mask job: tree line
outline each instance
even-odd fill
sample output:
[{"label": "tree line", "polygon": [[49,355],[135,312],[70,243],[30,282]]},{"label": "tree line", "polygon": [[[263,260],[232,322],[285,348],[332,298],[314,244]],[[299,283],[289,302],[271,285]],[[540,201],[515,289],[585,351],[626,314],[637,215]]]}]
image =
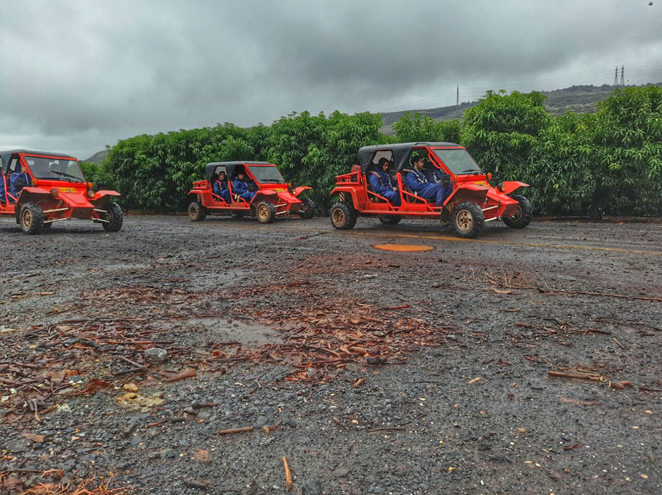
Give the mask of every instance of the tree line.
[{"label": "tree line", "polygon": [[286,180],[295,184],[312,186],[311,197],[324,211],[328,208],[336,174],[348,173],[360,146],[415,141],[447,141],[464,145],[483,169],[494,174],[494,181],[521,180],[531,185],[527,192],[538,214],[589,215],[596,220],[602,213],[618,215],[662,215],[662,88],[654,86],[617,90],[607,99],[599,103],[595,115],[570,112],[555,118],[544,109],[545,96],[537,92],[527,93],[486,92],[477,105],[465,111],[462,121],[436,122],[429,117],[407,112],[394,126],[395,136],[381,133],[381,115],[367,112],[348,115],[337,111],[330,114],[292,113],[267,126],[261,124],[248,129],[225,123],[210,127],[149,135],[145,134],[119,141],[100,165],[84,164],[83,168],[89,180],[115,188],[122,194],[121,203],[125,209],[164,212],[184,211],[192,182],[204,178],[204,165],[209,162],[239,160],[266,161],[277,164]]}]

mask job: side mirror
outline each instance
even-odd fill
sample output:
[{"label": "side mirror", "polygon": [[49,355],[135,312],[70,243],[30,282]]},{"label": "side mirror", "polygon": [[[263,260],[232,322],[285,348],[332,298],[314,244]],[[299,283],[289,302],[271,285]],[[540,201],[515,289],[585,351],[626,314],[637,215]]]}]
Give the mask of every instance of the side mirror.
[{"label": "side mirror", "polygon": [[441,186],[445,188],[450,186],[451,180],[450,176],[447,174],[442,174],[441,181]]}]

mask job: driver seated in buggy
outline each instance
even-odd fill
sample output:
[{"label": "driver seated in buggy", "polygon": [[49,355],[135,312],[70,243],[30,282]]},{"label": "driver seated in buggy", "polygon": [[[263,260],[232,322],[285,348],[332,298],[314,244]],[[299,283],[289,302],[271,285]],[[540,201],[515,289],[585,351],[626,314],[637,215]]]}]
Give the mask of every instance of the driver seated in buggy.
[{"label": "driver seated in buggy", "polygon": [[233,193],[248,202],[252,201],[253,197],[255,196],[256,192],[249,190],[249,183],[245,179],[245,172],[242,168],[236,171],[236,178],[233,180],[232,185]]},{"label": "driver seated in buggy", "polygon": [[401,200],[396,181],[388,173],[390,163],[388,159],[383,156],[379,161],[376,170],[370,170],[368,179],[373,192],[382,196],[395,206],[401,206]]},{"label": "driver seated in buggy", "polygon": [[424,162],[424,157],[417,157],[413,159],[414,170],[409,170],[405,178],[405,184],[409,190],[419,197],[429,201],[435,201],[436,206],[443,206],[445,201],[451,193],[452,189],[452,185],[444,187],[441,182],[431,183],[423,172]]},{"label": "driver seated in buggy", "polygon": [[228,203],[230,203],[231,199],[229,190],[228,185],[226,173],[225,171],[220,171],[217,178],[213,184],[213,192],[218,196]]},{"label": "driver seated in buggy", "polygon": [[9,179],[9,202],[14,203],[16,202],[21,191],[23,187],[32,185],[31,179],[28,173],[22,171],[20,163],[17,166],[16,171],[12,173]]}]

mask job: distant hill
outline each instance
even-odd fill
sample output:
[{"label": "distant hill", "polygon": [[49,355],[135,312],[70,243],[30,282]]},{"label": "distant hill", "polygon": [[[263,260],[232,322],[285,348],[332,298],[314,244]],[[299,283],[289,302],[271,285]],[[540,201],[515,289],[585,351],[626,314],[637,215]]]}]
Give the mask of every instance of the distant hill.
[{"label": "distant hill", "polygon": [[[561,115],[568,111],[573,111],[579,113],[594,113],[597,109],[597,102],[606,99],[617,88],[608,85],[596,86],[573,86],[568,88],[551,91],[541,91],[547,98],[544,105],[552,115]],[[476,105],[478,101],[462,102],[459,106],[455,105],[430,109],[409,110],[430,117],[438,121],[447,121],[457,119],[461,119],[466,109],[470,108]],[[383,123],[382,133],[393,134],[392,124],[400,119],[406,111],[382,113]],[[662,83],[651,83],[643,86],[662,86]]]},{"label": "distant hill", "polygon": [[89,163],[98,163],[104,160],[108,155],[109,151],[108,150],[104,150],[94,154],[94,155],[87,159],[82,161]]}]

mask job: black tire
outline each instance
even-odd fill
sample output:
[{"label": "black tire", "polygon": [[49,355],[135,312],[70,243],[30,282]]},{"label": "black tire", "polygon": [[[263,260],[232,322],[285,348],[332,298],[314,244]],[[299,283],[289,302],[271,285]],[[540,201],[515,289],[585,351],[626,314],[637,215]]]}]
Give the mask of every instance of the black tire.
[{"label": "black tire", "polygon": [[245,212],[231,212],[231,217],[234,219],[241,219],[245,216]]},{"label": "black tire", "polygon": [[512,199],[516,200],[520,203],[514,215],[508,218],[503,218],[504,223],[511,228],[524,228],[529,225],[532,219],[532,204],[527,198],[521,195],[513,195]]},{"label": "black tire", "polygon": [[109,222],[103,222],[102,225],[104,230],[108,232],[117,232],[121,230],[123,223],[123,213],[121,207],[116,203],[108,203],[106,209],[106,219]]},{"label": "black tire", "polygon": [[272,203],[266,201],[262,201],[256,206],[255,211],[256,216],[259,223],[265,224],[273,222],[276,216],[276,212],[275,207]]},{"label": "black tire", "polygon": [[300,208],[298,214],[303,219],[311,219],[314,217],[315,203],[309,198],[302,198],[301,200],[303,204]]},{"label": "black tire", "polygon": [[381,223],[387,225],[395,225],[399,223],[402,219],[402,217],[393,215],[395,216],[380,216],[378,217]]},{"label": "black tire", "polygon": [[32,235],[37,235],[42,232],[44,224],[44,217],[42,208],[34,202],[28,202],[21,206],[20,213],[20,225],[21,229],[25,234]]},{"label": "black tire", "polygon": [[351,229],[355,226],[357,218],[356,212],[352,206],[342,202],[338,202],[331,207],[330,214],[331,222],[334,228],[341,230],[347,230]]},{"label": "black tire", "polygon": [[203,205],[198,201],[196,200],[191,202],[188,208],[188,216],[191,221],[203,221],[206,217],[206,211]]},{"label": "black tire", "polygon": [[464,238],[474,238],[478,236],[484,224],[484,215],[479,205],[473,202],[465,202],[458,205],[453,211],[452,220],[453,226],[458,236]]}]

